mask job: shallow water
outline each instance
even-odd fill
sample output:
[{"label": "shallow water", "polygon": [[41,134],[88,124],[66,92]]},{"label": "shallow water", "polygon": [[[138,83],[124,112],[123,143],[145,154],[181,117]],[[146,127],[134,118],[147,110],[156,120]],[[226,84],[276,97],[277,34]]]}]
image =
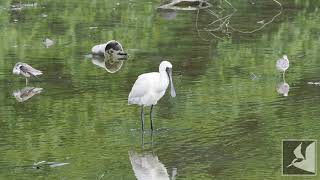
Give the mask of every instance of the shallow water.
[{"label": "shallow water", "polygon": [[[19,2],[5,0],[0,2],[0,119],[0,179],[136,179],[129,156],[129,152],[140,154],[153,154],[165,167],[170,177],[176,168],[176,179],[290,179],[281,176],[281,139],[320,139],[319,114],[320,86],[309,82],[320,82],[320,76],[320,18],[318,1],[293,1],[283,2],[283,10],[272,22],[259,31],[252,33],[242,33],[238,31],[249,31],[258,28],[279,13],[279,7],[270,0],[234,2],[234,6],[237,10],[230,20],[230,26],[237,30],[222,30],[212,35],[204,31],[208,24],[216,19],[207,10],[182,12],[159,13],[156,9],[161,3],[157,1],[134,0],[130,1],[64,1],[34,1],[36,6],[26,5],[17,10],[11,8]],[[173,66],[173,75],[177,98],[171,98],[168,93],[162,98],[154,109],[154,119],[156,130],[151,137],[149,129],[149,109],[145,110],[146,126],[143,151],[140,127],[140,107],[127,105],[128,94],[137,76],[145,72],[156,71],[162,59],[169,59]],[[120,70],[112,74],[92,63],[89,55],[92,45],[111,39],[119,40],[129,55],[129,59],[124,62]],[[17,61],[25,62],[44,72],[40,79],[32,79],[27,86],[43,88],[42,92],[23,102],[17,101],[12,92],[25,88],[24,78],[12,75],[12,68]],[[285,80],[290,86],[287,98],[276,92],[277,84],[281,83],[282,79],[275,69],[275,61],[284,54],[288,55],[291,66],[286,74]],[[33,164],[41,161],[67,163],[63,166],[34,168]],[[214,2],[210,12],[218,12],[218,5],[226,9],[222,14],[232,12],[222,0],[221,4]],[[45,37],[54,41],[53,45],[47,48],[41,43]]]}]

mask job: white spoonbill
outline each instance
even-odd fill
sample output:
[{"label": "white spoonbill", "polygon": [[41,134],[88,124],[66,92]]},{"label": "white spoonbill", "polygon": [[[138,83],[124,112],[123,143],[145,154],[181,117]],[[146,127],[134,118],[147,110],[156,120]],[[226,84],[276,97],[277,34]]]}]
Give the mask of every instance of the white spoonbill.
[{"label": "white spoonbill", "polygon": [[13,69],[13,74],[20,75],[24,76],[26,79],[26,85],[28,82],[28,78],[32,76],[35,77],[39,75],[42,75],[42,71],[36,69],[25,63],[19,62],[17,63],[16,63]]},{"label": "white spoonbill", "polygon": [[277,70],[282,73],[283,73],[283,79],[284,77],[285,72],[289,67],[289,61],[287,55],[283,55],[283,57],[277,60],[276,65]]},{"label": "white spoonbill", "polygon": [[136,104],[141,106],[141,116],[142,130],[144,130],[144,111],[143,111],[145,106],[151,106],[150,112],[150,116],[151,130],[153,130],[153,123],[152,114],[153,106],[157,104],[157,101],[163,97],[170,82],[171,86],[171,96],[174,97],[176,96],[172,78],[172,64],[167,61],[162,61],[159,66],[159,72],[155,72],[147,73],[139,75],[138,79],[136,80],[128,97],[128,104]]}]

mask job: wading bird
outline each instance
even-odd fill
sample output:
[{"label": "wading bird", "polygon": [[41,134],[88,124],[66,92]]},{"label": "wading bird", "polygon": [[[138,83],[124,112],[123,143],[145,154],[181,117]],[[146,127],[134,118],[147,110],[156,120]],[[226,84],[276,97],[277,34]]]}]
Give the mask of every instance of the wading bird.
[{"label": "wading bird", "polygon": [[172,64],[167,61],[162,61],[159,66],[159,72],[153,72],[149,73],[141,74],[135,82],[130,93],[128,97],[128,104],[136,104],[141,106],[141,114],[142,132],[144,129],[144,111],[143,111],[145,106],[151,106],[150,111],[150,116],[151,130],[153,130],[153,123],[152,114],[153,106],[156,105],[158,100],[162,98],[165,93],[170,82],[171,86],[171,96],[174,97],[176,96],[172,78]]},{"label": "wading bird", "polygon": [[28,84],[28,78],[33,77],[37,77],[38,75],[42,75],[42,71],[36,69],[25,63],[19,62],[17,63],[16,63],[13,69],[13,74],[20,75],[24,76],[26,79],[26,84]]},{"label": "wading bird", "polygon": [[110,57],[110,58],[114,58],[118,60],[126,60],[127,58],[127,53],[123,50],[122,45],[118,42],[114,40],[111,40],[106,43],[97,45],[96,44],[93,48],[92,46],[91,52],[93,55],[104,56],[107,58]]},{"label": "wading bird", "polygon": [[289,67],[289,61],[287,57],[287,55],[283,55],[283,57],[277,60],[276,65],[277,70],[282,73],[283,73],[283,79],[284,77],[285,72]]}]

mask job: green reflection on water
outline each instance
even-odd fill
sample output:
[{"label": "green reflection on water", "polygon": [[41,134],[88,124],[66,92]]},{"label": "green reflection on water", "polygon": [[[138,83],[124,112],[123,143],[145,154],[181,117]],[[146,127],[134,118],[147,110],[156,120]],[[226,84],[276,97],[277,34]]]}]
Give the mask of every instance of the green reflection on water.
[{"label": "green reflection on water", "polygon": [[[159,62],[163,59],[168,59],[172,62],[174,79],[177,95],[174,99],[166,95],[154,109],[155,124],[154,147],[150,148],[150,140],[146,141],[147,151],[153,151],[171,174],[172,168],[177,168],[177,179],[274,179],[281,179],[281,140],[285,138],[304,138],[319,139],[318,117],[319,113],[319,88],[306,83],[319,81],[319,45],[320,41],[318,1],[290,1],[283,4],[284,9],[281,16],[264,29],[256,33],[247,35],[236,33],[224,41],[218,41],[208,35],[211,42],[201,41],[195,29],[196,12],[179,12],[173,20],[163,19],[156,10],[160,2],[134,1],[103,1],[44,1],[37,1],[37,6],[15,11],[7,9],[17,1],[5,1],[0,3],[0,98],[0,121],[1,125],[0,138],[0,179],[28,179],[39,178],[60,179],[135,179],[127,151],[141,152],[139,107],[127,105],[127,97],[132,85],[139,74],[151,71],[157,71]],[[93,64],[87,57],[92,46],[110,39],[115,39],[121,42],[124,48],[129,54],[129,60],[124,63],[121,70],[114,74],[109,73]],[[24,79],[11,74],[12,67],[18,61],[24,61],[45,72],[40,81],[32,80],[28,85],[43,88],[43,92],[22,103],[17,102],[12,95],[13,91],[24,88]],[[275,10],[269,1],[264,0],[254,9],[247,1],[233,3],[238,10],[232,22],[238,28],[255,27],[262,18],[271,18]],[[279,96],[275,89],[279,79],[274,67],[276,59],[284,53],[288,54],[291,65],[286,76],[286,81],[290,86],[289,97]],[[29,165],[42,160],[48,161],[67,162],[71,164],[54,168],[34,169]],[[52,47],[45,49],[41,42],[46,36],[56,42]],[[200,25],[212,17],[204,12],[200,18]],[[258,77],[253,80],[249,76],[253,73]]]}]

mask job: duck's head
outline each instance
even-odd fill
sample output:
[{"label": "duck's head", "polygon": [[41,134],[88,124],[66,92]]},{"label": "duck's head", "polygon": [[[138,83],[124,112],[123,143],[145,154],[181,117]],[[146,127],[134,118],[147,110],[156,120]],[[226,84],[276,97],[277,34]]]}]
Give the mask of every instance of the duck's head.
[{"label": "duck's head", "polygon": [[21,70],[20,71],[20,67],[23,65],[21,64],[23,63],[19,62],[17,63],[16,63],[13,69],[13,74],[19,75]]},{"label": "duck's head", "polygon": [[110,40],[112,41],[108,41],[106,46],[105,49],[105,57],[109,57],[114,59],[117,60],[126,60],[128,55],[127,54],[123,49],[120,43],[114,40]]}]

